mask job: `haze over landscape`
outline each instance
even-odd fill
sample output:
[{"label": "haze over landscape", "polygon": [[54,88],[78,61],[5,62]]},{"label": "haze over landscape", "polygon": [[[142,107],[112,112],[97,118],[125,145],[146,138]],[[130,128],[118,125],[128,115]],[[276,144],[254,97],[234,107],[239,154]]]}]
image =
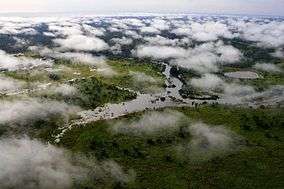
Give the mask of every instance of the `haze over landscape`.
[{"label": "haze over landscape", "polygon": [[125,0],[121,1],[117,0],[71,0],[66,3],[66,0],[44,0],[40,1],[36,0],[11,0],[7,1],[1,0],[0,12],[78,12],[87,12],[95,14],[109,14],[131,12],[138,13],[136,12],[167,13],[208,13],[231,14],[267,15],[284,15],[283,10],[284,4],[284,0],[237,0],[233,1],[227,0],[201,0],[203,1],[195,0],[146,0],[142,1],[138,0]]},{"label": "haze over landscape", "polygon": [[42,189],[145,188],[241,188],[274,189],[283,188],[284,144],[284,0],[201,0],[146,0],[142,1],[134,0],[47,0],[43,1],[29,0],[0,1],[0,185],[0,189]]}]

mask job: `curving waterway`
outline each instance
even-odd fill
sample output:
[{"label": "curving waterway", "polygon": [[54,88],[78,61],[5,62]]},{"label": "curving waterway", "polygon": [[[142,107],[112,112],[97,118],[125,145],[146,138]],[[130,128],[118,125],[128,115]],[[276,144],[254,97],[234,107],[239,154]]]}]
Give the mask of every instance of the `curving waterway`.
[{"label": "curving waterway", "polygon": [[[101,120],[108,120],[113,119],[133,113],[137,112],[141,112],[147,110],[153,110],[161,108],[172,107],[192,106],[196,104],[204,103],[204,100],[199,100],[183,99],[179,92],[183,85],[183,84],[178,78],[174,77],[170,74],[171,66],[167,64],[162,64],[166,67],[163,73],[165,75],[166,79],[165,83],[166,87],[164,92],[155,94],[142,94],[138,92],[136,99],[116,104],[107,104],[103,107],[99,107],[93,110],[87,110],[77,113],[80,115],[81,119],[73,121],[72,123],[67,125],[60,128],[60,133],[53,138],[55,138],[55,142],[59,142],[60,140],[66,132],[73,127],[79,125],[83,125],[91,122],[95,122]],[[209,103],[211,101],[205,100]],[[123,90],[129,90],[128,88]]]},{"label": "curving waterway", "polygon": [[[260,93],[256,93],[252,95],[245,97],[243,102],[236,97],[229,98],[223,97],[217,100],[192,99],[185,99],[181,96],[179,92],[182,88],[183,84],[180,79],[171,75],[170,72],[172,66],[164,63],[165,69],[163,73],[166,78],[165,82],[166,86],[165,91],[160,93],[154,94],[142,94],[138,92],[123,88],[124,90],[128,90],[137,94],[136,99],[116,104],[107,104],[103,107],[99,107],[93,110],[87,110],[79,112],[78,114],[81,118],[70,123],[60,128],[60,133],[54,136],[55,142],[60,142],[60,140],[67,131],[72,128],[72,127],[102,120],[108,120],[113,119],[137,112],[141,112],[147,110],[152,110],[169,107],[190,107],[198,105],[204,103],[210,104],[214,103],[236,105],[244,105],[247,107],[257,107],[263,104],[268,105],[274,105],[284,101],[284,91],[283,87],[277,87],[270,90],[266,92]],[[260,101],[256,101],[259,97]],[[265,97],[267,98],[265,101]]]}]

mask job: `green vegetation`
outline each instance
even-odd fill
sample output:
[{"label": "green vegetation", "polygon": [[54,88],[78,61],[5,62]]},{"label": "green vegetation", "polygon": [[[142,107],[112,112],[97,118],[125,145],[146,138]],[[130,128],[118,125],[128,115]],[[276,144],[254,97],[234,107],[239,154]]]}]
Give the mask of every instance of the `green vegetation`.
[{"label": "green vegetation", "polygon": [[[108,78],[103,78],[105,82],[110,83],[114,85],[126,88],[129,88],[136,91],[145,92],[152,92],[154,88],[159,89],[160,89],[164,87],[165,79],[163,73],[162,75],[163,67],[163,66],[155,64],[147,63],[136,62],[133,60],[111,60],[107,62],[113,69],[113,70],[118,73],[112,77]],[[131,72],[143,73],[147,76],[151,77],[156,81],[152,83],[142,81],[135,81],[135,79],[131,74]]]},{"label": "green vegetation", "polygon": [[28,94],[33,97],[39,97],[44,99],[48,99],[57,100],[63,101],[69,104],[77,105],[87,109],[93,109],[99,106],[102,106],[107,103],[118,103],[130,100],[136,98],[136,93],[121,89],[113,85],[108,84],[103,81],[98,79],[95,77],[91,77],[87,78],[70,81],[70,85],[74,86],[77,90],[76,94],[69,96],[65,96],[58,93],[54,93],[53,91],[45,90]]},{"label": "green vegetation", "polygon": [[263,77],[255,80],[246,80],[241,83],[248,84],[255,87],[258,91],[262,91],[269,88],[274,85],[284,85],[284,73],[282,72],[276,73],[262,72],[259,74]]},{"label": "green vegetation", "polygon": [[[244,85],[248,85],[252,86],[258,91],[263,91],[270,88],[271,86],[278,85],[284,85],[284,73],[282,72],[270,72],[258,71],[251,69],[253,68],[247,69],[236,68],[227,66],[223,68],[222,72],[218,73],[221,75],[223,75],[222,73],[226,72],[245,71],[249,70],[255,72],[257,72],[260,76],[260,78],[256,79],[245,79],[239,80],[240,84]],[[283,67],[283,64],[279,64],[278,63],[279,67]]]},{"label": "green vegetation", "polygon": [[[257,188],[282,188],[284,149],[283,145],[284,137],[284,109],[253,109],[212,105],[193,108],[172,108],[187,116],[189,121],[179,123],[173,132],[165,132],[154,135],[138,135],[120,134],[112,132],[110,128],[119,120],[134,121],[141,118],[142,113],[136,113],[111,121],[101,121],[74,128],[65,134],[59,145],[68,149],[77,154],[83,153],[92,159],[96,159],[102,162],[106,160],[113,160],[122,166],[124,170],[134,170],[136,176],[135,181],[127,184],[117,183],[112,180],[88,179],[73,188],[217,188],[240,188],[244,189]],[[75,96],[68,97],[58,94],[39,92],[29,93],[28,96],[64,101],[69,104],[74,104],[86,109],[92,109],[110,103],[119,103],[136,98],[136,93],[120,88],[127,88],[143,92],[149,92],[154,88],[163,89],[165,79],[162,72],[164,68],[160,65],[136,62],[132,60],[111,60],[106,63],[118,74],[110,77],[106,77],[91,69],[89,65],[81,64],[59,59],[55,63],[51,70],[44,69],[25,71],[5,72],[6,76],[25,81],[29,84],[37,82],[57,84],[68,83],[77,88],[78,92]],[[201,121],[211,126],[220,125],[237,134],[241,139],[240,148],[208,158],[200,157],[199,161],[191,159],[191,149],[180,152],[179,148],[188,145],[193,136],[187,128],[191,123]],[[19,123],[18,127],[0,126],[0,136],[4,136],[7,132],[15,134],[26,134],[34,138],[50,141],[54,140],[53,136],[58,132],[58,128],[66,124],[66,117],[56,115],[52,115],[47,118],[31,121],[26,126]],[[252,80],[240,80],[242,84],[251,85],[261,91],[272,85],[284,84],[282,73],[268,73],[262,72],[263,78]],[[171,71],[172,75],[180,77],[184,84],[181,94],[185,96],[196,96],[206,94],[193,88],[186,83],[193,77],[201,77],[198,73],[174,67]],[[148,79],[153,78],[156,82],[139,81],[130,73],[143,73]],[[248,61],[245,66],[225,67],[223,71],[234,71],[246,69],[253,63]],[[248,46],[248,53],[259,54],[258,49]],[[68,120],[77,119],[74,114]],[[264,56],[259,60],[265,60]]]},{"label": "green vegetation", "polygon": [[49,80],[48,74],[43,70],[22,70],[20,71],[14,71],[4,72],[5,75],[12,78],[25,81],[28,82],[41,82]]},{"label": "green vegetation", "polygon": [[94,71],[90,70],[92,69],[92,66],[83,63],[77,62],[73,62],[69,60],[61,59],[56,59],[54,69],[57,69],[59,74],[61,75],[62,80],[68,80],[76,78],[89,77],[94,75],[95,74]]},{"label": "green vegetation", "polygon": [[[32,119],[28,121],[23,120],[22,122],[9,123],[5,124],[0,124],[0,138],[3,134],[3,137],[16,134],[19,135],[26,135],[32,138],[39,138],[42,140],[46,141],[50,141],[51,140],[53,135],[56,134],[57,129],[63,125],[64,125],[67,117],[63,115],[59,115],[53,114],[45,117],[38,118]],[[69,115],[69,119],[75,119],[78,117],[75,115]]]},{"label": "green vegetation", "polygon": [[206,93],[191,86],[189,82],[192,78],[200,78],[201,76],[202,75],[196,72],[197,71],[190,70],[183,68],[178,68],[177,66],[173,66],[170,72],[174,77],[178,77],[183,83],[182,89],[179,91],[182,97],[186,98],[190,98],[193,99],[198,96],[206,95],[208,93]]},{"label": "green vegetation", "polygon": [[266,48],[258,47],[255,43],[251,42],[245,41],[239,38],[235,38],[231,40],[225,40],[224,42],[228,44],[230,44],[241,51],[243,53],[244,57],[240,64],[235,65],[235,67],[243,68],[247,68],[252,66],[253,65],[257,62],[275,63],[279,63],[280,62],[279,58],[276,58],[271,55],[271,53],[275,52],[273,48]]},{"label": "green vegetation", "polygon": [[23,80],[27,82],[62,82],[76,78],[78,79],[83,77],[87,77],[91,76],[95,74],[92,70],[91,72],[91,66],[90,66],[86,64],[73,62],[69,60],[61,59],[56,59],[52,68],[40,68],[28,70],[9,71],[3,73],[5,74],[5,75],[12,78],[20,80]]},{"label": "green vegetation", "polygon": [[[42,91],[29,94],[32,96],[60,100],[64,100],[65,102],[78,104],[88,108],[93,108],[111,102],[119,102],[135,98],[135,94],[117,88],[116,86],[123,88],[127,88],[142,92],[155,92],[163,89],[165,79],[162,73],[161,74],[163,67],[159,65],[142,63],[137,63],[133,60],[111,60],[107,62],[116,73],[114,76],[106,77],[96,72],[88,65],[80,63],[75,63],[68,60],[60,59],[56,59],[54,65],[51,69],[25,70],[5,72],[5,75],[15,79],[22,80],[26,82],[30,85],[37,82],[46,83],[51,83],[54,85],[69,81],[73,84],[75,82],[81,95],[77,97],[68,98]],[[130,73],[142,73],[142,76],[148,77],[155,82],[139,81],[134,80],[136,79]]]},{"label": "green vegetation", "polygon": [[[182,157],[178,156],[176,152],[176,147],[181,144],[187,143],[191,136],[180,127],[180,129],[170,134],[150,137],[142,136],[133,136],[122,134],[113,134],[109,129],[113,122],[109,122],[103,121],[90,124],[83,127],[75,128],[67,133],[60,144],[70,149],[75,152],[82,152],[88,154],[93,154],[99,159],[112,159],[127,169],[133,169],[136,173],[136,182],[126,187],[131,188],[281,188],[283,173],[281,173],[281,166],[283,169],[284,147],[283,149],[284,133],[283,126],[284,120],[283,109],[252,109],[215,106],[205,106],[193,109],[191,108],[176,108],[194,121],[202,121],[210,125],[223,125],[227,128],[235,132],[245,140],[246,147],[234,153],[230,153],[213,158],[207,161],[199,162],[193,162],[188,159],[186,154]],[[134,119],[140,116],[140,114],[134,114],[123,119]]]},{"label": "green vegetation", "polygon": [[95,108],[99,106],[103,105],[107,103],[117,103],[129,100],[136,98],[136,94],[128,91],[126,90],[118,89],[116,86],[112,85],[105,84],[105,83],[99,80],[94,77],[91,77],[86,79],[80,80],[75,84],[78,88],[81,95],[80,96],[78,100],[78,104],[84,107],[89,108]]}]

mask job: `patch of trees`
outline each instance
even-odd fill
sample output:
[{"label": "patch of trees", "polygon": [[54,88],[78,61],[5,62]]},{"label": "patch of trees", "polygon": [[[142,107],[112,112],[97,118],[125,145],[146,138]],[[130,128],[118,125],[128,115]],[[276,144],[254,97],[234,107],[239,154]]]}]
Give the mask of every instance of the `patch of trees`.
[{"label": "patch of trees", "polygon": [[102,105],[106,103],[115,102],[119,102],[129,100],[136,98],[136,94],[128,91],[119,89],[113,85],[109,85],[104,83],[96,78],[92,77],[85,80],[80,81],[77,83],[77,87],[79,90],[81,94],[81,96],[79,100],[79,104],[82,106],[89,108],[94,108]]},{"label": "patch of trees", "polygon": [[242,129],[250,131],[250,130],[261,129],[267,130],[278,127],[283,127],[284,125],[284,121],[283,116],[277,114],[275,115],[271,115],[266,113],[262,111],[254,111],[256,112],[246,113],[242,113],[240,122],[241,121],[240,125]]}]

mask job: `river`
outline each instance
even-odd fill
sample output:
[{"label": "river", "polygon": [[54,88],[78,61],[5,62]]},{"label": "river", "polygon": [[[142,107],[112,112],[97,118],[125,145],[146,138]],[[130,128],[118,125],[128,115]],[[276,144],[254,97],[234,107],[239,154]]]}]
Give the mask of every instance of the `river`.
[{"label": "river", "polygon": [[199,100],[183,99],[179,92],[183,85],[183,83],[177,78],[172,76],[170,73],[172,66],[164,63],[165,69],[163,73],[166,78],[165,82],[166,86],[165,90],[161,93],[153,94],[142,94],[137,91],[137,98],[133,100],[120,103],[116,104],[107,104],[103,107],[99,107],[93,110],[86,110],[78,113],[82,119],[74,120],[72,123],[62,127],[60,133],[54,136],[56,142],[60,142],[60,140],[66,132],[73,127],[79,125],[83,125],[88,123],[97,121],[102,120],[108,120],[113,119],[133,113],[137,112],[141,112],[147,110],[153,110],[161,108],[172,107],[192,106],[196,104],[204,103],[204,100]]}]

